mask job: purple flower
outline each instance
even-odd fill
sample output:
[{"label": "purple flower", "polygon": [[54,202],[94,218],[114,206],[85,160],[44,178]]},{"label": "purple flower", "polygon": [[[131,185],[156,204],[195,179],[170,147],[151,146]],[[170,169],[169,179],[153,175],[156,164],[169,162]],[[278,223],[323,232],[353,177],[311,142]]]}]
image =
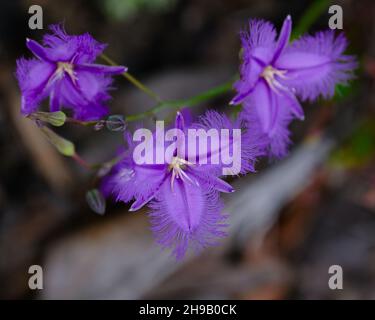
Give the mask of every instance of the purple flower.
[{"label": "purple flower", "polygon": [[30,51],[34,54],[35,58],[29,59],[22,58],[17,61],[17,68],[16,75],[22,92],[21,112],[25,115],[35,112],[43,99],[49,97],[51,112],[60,110],[62,106],[73,110],[75,118],[82,120],[97,120],[108,113],[108,109],[104,102],[110,98],[107,92],[112,81],[110,75],[119,74],[125,72],[127,68],[120,66],[105,66],[92,63],[101,54],[106,46],[98,42],[87,33],[82,35],[67,35],[60,25],[49,26],[53,34],[46,34],[43,39],[43,46],[31,39],[27,39],[26,44]]},{"label": "purple flower", "polygon": [[[240,72],[242,78],[234,84],[238,94],[232,99],[231,104],[238,104],[244,102],[245,113],[255,108],[257,114],[244,115],[244,119],[256,116],[261,125],[261,129],[269,136],[274,155],[283,155],[288,141],[287,125],[292,118],[304,119],[304,112],[297,98],[304,100],[315,100],[320,95],[326,98],[332,97],[337,83],[345,83],[353,76],[352,72],[356,65],[354,58],[343,54],[348,43],[342,33],[336,37],[333,31],[318,32],[315,36],[304,36],[289,44],[292,23],[290,15],[284,21],[279,37],[276,42],[276,32],[274,27],[271,23],[261,20],[251,20],[249,24],[249,32],[242,32],[241,37],[243,49],[243,61]],[[281,131],[283,137],[278,136]],[[278,138],[278,142],[272,141]]]},{"label": "purple flower", "polygon": [[[222,174],[222,169],[225,165],[221,163],[213,164],[209,161],[205,164],[193,164],[189,157],[194,150],[188,150],[183,154],[179,153],[178,145],[169,162],[162,164],[139,165],[133,160],[134,143],[129,135],[127,137],[129,148],[123,155],[122,161],[115,166],[110,175],[103,181],[102,190],[106,195],[113,194],[118,201],[128,202],[135,199],[129,210],[134,211],[147,204],[152,210],[150,214],[152,229],[159,244],[163,247],[171,247],[175,256],[180,259],[189,248],[197,250],[216,244],[218,239],[225,236],[226,216],[221,213],[222,205],[219,196],[220,192],[234,192],[233,188],[227,183],[219,178]],[[176,114],[175,127],[185,133],[190,128],[231,129],[237,127],[236,123],[232,123],[227,117],[216,112],[209,111],[196,122],[192,124],[186,123],[181,113]],[[256,156],[261,155],[261,150],[258,146],[256,140],[247,139],[241,151],[242,172],[254,170],[253,165]],[[206,156],[208,160],[212,158],[217,150],[208,147]],[[230,144],[234,143],[232,135],[229,140]],[[162,147],[168,148],[168,144]],[[153,144],[156,150],[157,145]]]}]

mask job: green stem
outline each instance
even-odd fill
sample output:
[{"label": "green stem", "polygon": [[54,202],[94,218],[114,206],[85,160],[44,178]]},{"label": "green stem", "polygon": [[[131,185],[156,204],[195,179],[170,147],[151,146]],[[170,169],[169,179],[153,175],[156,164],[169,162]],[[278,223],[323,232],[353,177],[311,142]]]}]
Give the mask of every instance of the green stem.
[{"label": "green stem", "polygon": [[223,84],[216,87],[212,88],[207,91],[201,93],[190,98],[177,100],[172,100],[161,102],[152,108],[142,113],[131,115],[126,117],[126,121],[129,122],[136,121],[154,115],[162,110],[171,108],[174,109],[178,109],[182,107],[192,107],[197,105],[200,103],[207,101],[220,95],[230,91],[232,88],[233,80]]},{"label": "green stem", "polygon": [[88,126],[93,126],[97,124],[100,120],[92,121],[83,121],[68,117],[67,119],[66,117],[66,122],[79,125]]},{"label": "green stem", "polygon": [[[125,72],[121,74],[130,82],[136,87],[152,98],[158,102],[162,102],[162,99],[154,92],[153,91],[138,80],[128,72]],[[114,61],[104,54],[102,54],[101,57],[104,61],[113,66],[117,66],[117,65]]]}]

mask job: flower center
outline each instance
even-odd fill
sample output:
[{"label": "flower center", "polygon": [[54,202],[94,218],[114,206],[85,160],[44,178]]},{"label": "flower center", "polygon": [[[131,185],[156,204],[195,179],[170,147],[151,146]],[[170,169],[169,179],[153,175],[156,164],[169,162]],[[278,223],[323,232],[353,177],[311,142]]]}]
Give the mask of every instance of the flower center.
[{"label": "flower center", "polygon": [[288,78],[284,75],[288,72],[285,70],[281,70],[277,69],[270,65],[268,65],[268,66],[264,68],[261,74],[261,77],[263,77],[271,88],[273,90],[277,93],[279,93],[279,89],[284,91],[288,90],[288,88],[280,83],[275,77],[276,75],[280,78],[284,79]]},{"label": "flower center", "polygon": [[76,75],[74,71],[74,67],[73,64],[66,62],[58,62],[57,65],[56,75],[61,75],[64,73],[68,74],[73,82],[74,84],[77,79]]},{"label": "flower center", "polygon": [[173,157],[171,162],[168,167],[169,171],[172,171],[171,182],[171,188],[173,191],[173,187],[175,179],[177,179],[181,178],[182,181],[186,181],[186,180],[192,183],[197,184],[197,182],[194,182],[184,171],[185,168],[192,165],[192,163],[184,159],[180,158],[176,156],[177,157]]}]

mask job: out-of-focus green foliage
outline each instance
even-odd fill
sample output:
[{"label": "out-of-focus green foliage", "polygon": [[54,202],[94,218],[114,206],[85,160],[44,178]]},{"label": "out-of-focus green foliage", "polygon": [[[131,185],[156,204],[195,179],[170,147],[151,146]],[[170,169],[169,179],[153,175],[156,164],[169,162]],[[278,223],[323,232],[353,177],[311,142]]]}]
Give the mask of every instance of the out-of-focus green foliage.
[{"label": "out-of-focus green foliage", "polygon": [[105,1],[99,1],[100,6],[109,17],[118,20],[125,20],[145,11],[151,11],[162,12],[173,6],[178,0],[107,0]]},{"label": "out-of-focus green foliage", "polygon": [[335,93],[333,99],[334,102],[339,102],[343,101],[349,97],[352,96],[356,95],[359,89],[359,85],[358,81],[353,80],[355,81],[350,81],[350,83],[345,85],[343,84],[337,84],[335,87]]},{"label": "out-of-focus green foliage", "polygon": [[337,166],[348,168],[356,167],[368,164],[375,156],[375,119],[373,118],[365,121],[360,124],[353,133],[346,143],[345,143],[338,149],[334,152],[330,160],[330,164]]},{"label": "out-of-focus green foliage", "polygon": [[314,0],[310,7],[308,7],[300,19],[293,30],[292,37],[291,35],[292,40],[309,31],[310,27],[317,21],[320,15],[324,12],[328,12],[328,8],[330,4],[330,0]]}]

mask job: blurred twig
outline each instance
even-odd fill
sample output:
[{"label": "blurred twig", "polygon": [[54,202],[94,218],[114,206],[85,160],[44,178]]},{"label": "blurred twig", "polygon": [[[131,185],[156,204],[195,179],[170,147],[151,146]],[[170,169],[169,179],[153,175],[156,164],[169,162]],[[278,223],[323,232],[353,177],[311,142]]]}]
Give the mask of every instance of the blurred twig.
[{"label": "blurred twig", "polygon": [[28,151],[35,166],[54,190],[61,193],[67,192],[73,181],[73,177],[71,172],[65,162],[58,154],[54,148],[45,138],[43,134],[32,122],[20,115],[20,102],[21,100],[16,88],[16,84],[13,78],[11,77],[12,73],[8,70],[1,73],[0,78],[1,87],[4,91],[4,96],[6,97],[10,115],[13,122],[14,127],[20,135],[25,147]]}]

